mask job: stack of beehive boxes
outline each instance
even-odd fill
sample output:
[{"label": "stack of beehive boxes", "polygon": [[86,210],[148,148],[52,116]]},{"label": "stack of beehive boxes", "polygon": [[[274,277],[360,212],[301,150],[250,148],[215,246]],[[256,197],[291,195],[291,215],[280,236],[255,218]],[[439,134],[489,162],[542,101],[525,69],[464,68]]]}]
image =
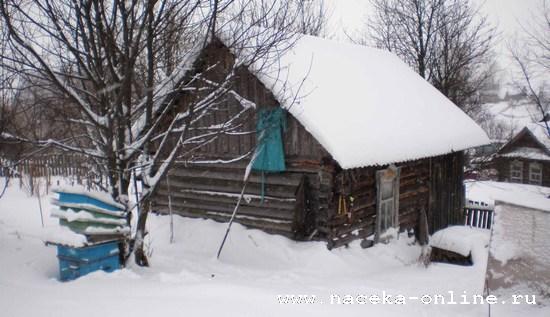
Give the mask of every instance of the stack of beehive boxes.
[{"label": "stack of beehive boxes", "polygon": [[127,213],[124,206],[114,201],[107,195],[95,192],[89,192],[73,189],[57,189],[53,191],[58,194],[58,198],[52,199],[52,204],[56,206],[51,212],[52,216],[58,218],[61,226],[68,228],[73,232],[86,237],[86,242],[73,245],[69,243],[52,243],[57,245],[61,280],[71,280],[96,270],[112,271],[120,268],[120,242],[127,238],[130,233],[130,229],[127,219]]}]

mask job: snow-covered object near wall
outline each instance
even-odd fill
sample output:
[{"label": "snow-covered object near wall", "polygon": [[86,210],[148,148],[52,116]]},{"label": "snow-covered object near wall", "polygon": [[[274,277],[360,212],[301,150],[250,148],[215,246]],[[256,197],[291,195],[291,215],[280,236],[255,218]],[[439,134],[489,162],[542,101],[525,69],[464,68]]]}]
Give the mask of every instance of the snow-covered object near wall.
[{"label": "snow-covered object near wall", "polygon": [[479,263],[482,257],[487,253],[483,251],[483,248],[488,246],[490,235],[488,230],[463,226],[452,226],[438,231],[433,234],[430,239],[430,246],[444,250],[451,251],[466,257],[471,255],[474,263]]},{"label": "snow-covered object near wall", "polygon": [[270,63],[268,69],[253,64],[250,68],[275,96],[278,100],[323,146],[344,169],[407,161],[446,154],[490,143],[488,136],[473,120],[396,56],[390,52],[358,45],[337,42],[310,36],[302,36],[292,48],[279,57],[278,63]]}]

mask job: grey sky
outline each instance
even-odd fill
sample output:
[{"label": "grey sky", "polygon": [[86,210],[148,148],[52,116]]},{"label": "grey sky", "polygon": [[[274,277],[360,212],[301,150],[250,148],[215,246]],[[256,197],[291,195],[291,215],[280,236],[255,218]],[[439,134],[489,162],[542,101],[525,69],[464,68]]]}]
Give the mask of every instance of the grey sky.
[{"label": "grey sky", "polygon": [[[476,4],[481,4],[482,13],[486,15],[492,24],[496,26],[499,33],[499,39],[495,48],[497,55],[497,60],[501,67],[505,69],[511,66],[512,62],[508,55],[506,47],[506,42],[522,36],[521,24],[526,25],[541,6],[542,0],[471,0]],[[327,4],[330,13],[329,27],[330,33],[338,39],[342,40],[346,40],[346,32],[353,34],[362,28],[365,20],[369,13],[371,6],[368,0],[325,0]]]}]

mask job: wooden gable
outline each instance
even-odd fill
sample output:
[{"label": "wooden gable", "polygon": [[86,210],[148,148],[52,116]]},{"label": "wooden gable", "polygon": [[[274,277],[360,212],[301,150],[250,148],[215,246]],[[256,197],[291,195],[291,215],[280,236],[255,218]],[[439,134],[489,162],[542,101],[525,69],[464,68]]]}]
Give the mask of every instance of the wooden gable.
[{"label": "wooden gable", "polygon": [[[279,107],[280,103],[269,89],[253,74],[244,65],[234,69],[235,73],[232,85],[232,89],[240,96],[255,103],[258,109],[252,108],[245,110],[246,114],[242,116],[239,130],[226,133],[219,133],[212,141],[197,150],[197,155],[206,158],[235,159],[253,151],[256,145],[256,124],[257,114],[259,109]],[[304,127],[300,122],[287,112],[287,126],[283,136],[285,156],[291,160],[319,162],[331,156],[322,146]],[[208,80],[222,82],[228,73],[233,70],[235,59],[230,50],[218,40],[214,40],[205,47],[194,65],[195,73],[202,73]],[[243,110],[243,106],[232,96],[228,94],[220,103],[217,109],[206,114],[194,124],[197,126],[206,127],[220,125],[237,113]],[[188,100],[183,93],[179,103],[184,103]],[[185,109],[185,104],[180,109]]]},{"label": "wooden gable", "polygon": [[526,127],[525,127],[515,136],[507,143],[496,153],[503,154],[508,153],[512,151],[517,148],[523,147],[536,148],[540,149],[549,155],[550,153],[549,149],[537,139],[535,135]]}]

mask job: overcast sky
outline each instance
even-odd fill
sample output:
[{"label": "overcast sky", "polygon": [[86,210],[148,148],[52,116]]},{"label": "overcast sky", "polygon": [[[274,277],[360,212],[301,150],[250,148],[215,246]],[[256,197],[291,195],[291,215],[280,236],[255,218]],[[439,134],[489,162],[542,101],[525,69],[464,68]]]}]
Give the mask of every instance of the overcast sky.
[{"label": "overcast sky", "polygon": [[[497,51],[501,55],[499,58],[499,63],[506,64],[507,60],[505,56],[506,51],[502,42],[506,40],[511,40],[517,35],[521,33],[520,23],[525,23],[538,9],[542,0],[472,0],[477,4],[482,4],[482,10],[493,24],[497,26],[499,33],[501,33],[501,42]],[[353,33],[356,30],[360,30],[369,11],[370,5],[368,0],[325,0],[331,12],[329,23],[329,27],[337,38],[344,39],[345,35],[344,31]],[[501,65],[503,68],[507,65]]]}]

